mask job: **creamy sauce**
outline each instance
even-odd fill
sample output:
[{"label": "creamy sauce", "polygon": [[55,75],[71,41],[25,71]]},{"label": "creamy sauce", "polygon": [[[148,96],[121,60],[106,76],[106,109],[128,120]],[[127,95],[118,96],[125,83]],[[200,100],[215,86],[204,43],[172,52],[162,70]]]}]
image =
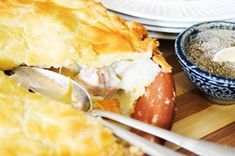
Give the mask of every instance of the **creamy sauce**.
[{"label": "creamy sauce", "polygon": [[[130,115],[133,111],[134,105],[137,99],[145,93],[145,88],[151,84],[154,80],[156,76],[161,72],[161,68],[150,59],[143,58],[145,59],[127,60],[121,60],[114,63],[109,66],[107,66],[100,68],[82,68],[78,75],[78,79],[82,80],[87,85],[91,86],[91,88],[100,88],[96,91],[102,93],[102,90],[109,91],[109,97],[118,99],[120,103],[120,110],[122,114],[126,115]],[[100,96],[106,96],[108,92],[105,92],[105,95]]]},{"label": "creamy sauce", "polygon": [[126,60],[118,61],[110,66],[101,68],[100,69],[92,68],[83,68],[80,72],[78,77],[86,83],[92,86],[99,86],[100,84],[98,73],[102,73],[104,80],[105,84],[104,86],[108,88],[113,88],[117,89],[130,90],[143,86],[147,86],[153,81],[156,76],[161,70],[161,68],[155,64],[152,60],[148,59],[137,59],[139,60],[130,61]]}]

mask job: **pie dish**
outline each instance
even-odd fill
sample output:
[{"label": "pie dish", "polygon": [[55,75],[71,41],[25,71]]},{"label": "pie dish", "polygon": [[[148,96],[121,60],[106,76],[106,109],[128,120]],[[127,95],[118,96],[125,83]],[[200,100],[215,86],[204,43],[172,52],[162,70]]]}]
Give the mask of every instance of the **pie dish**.
[{"label": "pie dish", "polygon": [[[26,0],[24,1],[0,0],[0,70],[10,70],[18,66],[34,66],[42,68],[47,68],[68,76],[80,83],[89,91],[96,106],[98,108],[119,113],[156,125],[169,129],[172,124],[174,109],[174,96],[175,98],[174,83],[171,74],[171,67],[165,60],[158,48],[159,44],[157,40],[152,38],[148,37],[148,33],[142,25],[134,22],[126,22],[114,14],[109,12],[101,3],[91,0],[70,0],[66,1],[60,0]],[[146,134],[142,134],[151,139],[157,141],[156,138]]]}]

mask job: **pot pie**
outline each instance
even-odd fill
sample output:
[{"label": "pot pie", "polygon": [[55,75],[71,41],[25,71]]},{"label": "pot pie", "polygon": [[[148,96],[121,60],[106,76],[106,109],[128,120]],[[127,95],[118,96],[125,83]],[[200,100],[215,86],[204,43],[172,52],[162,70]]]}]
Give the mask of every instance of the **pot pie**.
[{"label": "pot pie", "polygon": [[114,155],[112,156],[121,155],[130,155],[139,154],[134,152],[136,150],[131,150],[132,147],[126,147],[117,140],[108,129],[103,126],[100,121],[81,112],[74,109],[69,105],[62,103],[53,100],[30,92],[26,89],[20,86],[14,81],[8,77],[5,76],[3,72],[0,72],[0,141],[0,155],[61,155]]},{"label": "pot pie", "polygon": [[[45,68],[66,68],[75,79],[84,84],[97,101],[103,101],[102,96],[106,99],[118,99],[120,106],[120,110],[123,114],[130,115],[133,110],[133,105],[138,98],[144,94],[145,87],[149,85],[160,71],[170,72],[171,68],[165,61],[160,52],[157,50],[158,42],[154,39],[147,37],[148,34],[144,27],[136,23],[130,22],[125,22],[117,16],[109,12],[99,3],[92,0],[84,0],[80,1],[74,0],[65,1],[61,0],[16,0],[2,0],[0,3],[0,69],[5,70],[22,65],[35,66]],[[154,52],[154,56],[153,60],[150,59]],[[159,64],[161,68],[155,64]]]},{"label": "pot pie", "polygon": [[[144,95],[148,86],[153,82],[158,75],[162,77],[162,73],[170,73],[171,69],[158,49],[159,43],[155,39],[148,37],[148,33],[144,27],[138,23],[125,21],[114,14],[109,12],[102,4],[93,0],[0,0],[0,70],[10,70],[20,65],[45,68],[59,72],[70,77],[84,86],[89,92],[96,107],[130,116],[134,111],[137,100]],[[116,141],[109,131],[102,127],[99,122],[79,112],[74,111],[67,106],[61,104],[51,99],[50,100],[28,93],[21,88],[14,91],[15,94],[9,93],[6,95],[10,101],[9,105],[12,115],[17,115],[21,111],[19,110],[14,114],[14,107],[18,107],[22,110],[24,107],[32,104],[29,109],[27,120],[32,119],[32,122],[39,123],[36,125],[24,125],[19,133],[16,129],[22,126],[16,121],[12,121],[13,127],[5,127],[5,130],[16,134],[8,137],[14,139],[20,153],[23,149],[23,144],[30,144],[31,149],[25,149],[26,153],[31,153],[37,145],[43,148],[48,153],[46,144],[52,148],[51,144],[44,140],[36,141],[35,136],[40,138],[43,136],[49,137],[55,142],[59,139],[75,135],[74,130],[78,129],[87,123],[96,122],[87,129],[88,138],[87,142],[89,146],[81,147],[85,152],[88,147],[91,152],[84,155],[97,155],[103,149],[104,153],[112,149],[112,153],[119,153],[123,147],[114,142]],[[43,135],[38,132],[44,125],[43,116],[53,117],[46,122],[51,122],[58,126],[58,132],[54,135],[49,129]],[[61,148],[62,154],[71,151],[83,155],[75,150],[81,140],[70,137],[72,144]],[[70,126],[64,131],[64,126],[56,124],[57,117],[66,120],[63,115],[73,116],[62,124]],[[52,105],[61,105],[61,109],[57,110],[64,115],[52,111],[52,114],[45,110],[52,110]],[[98,135],[104,135],[104,138],[97,138],[91,134],[91,129],[97,130]],[[169,104],[173,103],[175,97],[163,99]],[[33,112],[36,110],[44,115],[33,117]],[[6,78],[1,72],[1,85]],[[32,126],[32,129],[27,136],[24,130],[29,131],[30,126]],[[14,149],[13,145],[9,146],[3,146],[7,149]],[[4,135],[2,140],[7,141],[7,137]],[[14,87],[20,87],[12,82]],[[83,122],[79,121],[75,117],[85,121]],[[170,112],[174,109],[171,105]],[[17,118],[23,118],[19,114]],[[95,149],[93,154],[91,147]],[[16,99],[23,99],[16,102]],[[2,101],[1,106],[6,102]],[[90,142],[93,138],[95,142]],[[2,120],[7,117],[5,115]],[[70,127],[72,130],[68,132]],[[62,143],[58,140],[58,144]]]}]

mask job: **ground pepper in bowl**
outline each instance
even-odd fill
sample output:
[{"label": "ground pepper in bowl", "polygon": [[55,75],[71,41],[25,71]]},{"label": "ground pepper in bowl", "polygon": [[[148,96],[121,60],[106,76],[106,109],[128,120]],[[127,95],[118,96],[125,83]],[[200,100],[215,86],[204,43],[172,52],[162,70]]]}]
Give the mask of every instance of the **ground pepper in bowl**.
[{"label": "ground pepper in bowl", "polygon": [[215,29],[211,29],[201,30],[201,31],[197,33],[197,35],[191,38],[190,43],[187,50],[187,54],[192,62],[196,65],[203,70],[216,75],[219,76],[235,79],[235,63],[227,62],[214,62],[213,59],[216,53],[225,48],[234,47],[235,47],[235,30],[231,30],[214,28]]}]

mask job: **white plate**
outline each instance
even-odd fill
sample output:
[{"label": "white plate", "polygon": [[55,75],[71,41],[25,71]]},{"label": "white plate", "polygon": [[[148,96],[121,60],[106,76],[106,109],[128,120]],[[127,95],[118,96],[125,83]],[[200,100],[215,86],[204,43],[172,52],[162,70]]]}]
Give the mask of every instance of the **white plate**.
[{"label": "white plate", "polygon": [[[150,25],[143,23],[140,24],[143,24],[146,28],[147,30],[154,31],[164,32],[173,33],[179,33],[186,29],[186,27],[169,27],[169,26],[167,27],[155,25]],[[114,13],[120,16],[121,17],[126,20],[138,22],[139,24],[140,22],[136,20],[131,17],[129,18],[125,18],[128,17],[128,16],[120,14]],[[157,23],[156,21],[155,24]]]},{"label": "white plate", "polygon": [[112,12],[123,18],[127,20],[133,21],[143,24],[157,26],[164,27],[168,27],[173,28],[171,27],[178,28],[182,28],[180,29],[185,28],[191,26],[197,22],[170,22],[166,21],[154,20],[142,18],[131,16],[116,12],[112,11],[110,12]]},{"label": "white plate", "polygon": [[149,19],[165,21],[174,22],[197,22],[217,20],[222,20],[231,18],[235,18],[235,0],[99,0],[108,8],[112,10],[137,17]]},{"label": "white plate", "polygon": [[152,31],[162,32],[167,33],[179,33],[185,30],[186,28],[185,29],[183,28],[180,29],[178,28],[162,27],[155,26],[143,25],[145,26],[147,30]]},{"label": "white plate", "polygon": [[[131,16],[124,14],[113,11],[110,10],[110,11],[126,20],[133,21],[146,25],[156,26],[163,27],[175,28],[184,29],[193,25],[199,22],[172,22],[166,21],[154,20],[142,18]],[[231,22],[235,22],[235,19],[234,18],[223,20],[226,21]]]},{"label": "white plate", "polygon": [[156,37],[158,39],[175,40],[178,35],[178,34],[165,33],[157,32],[152,32],[150,31],[149,33],[151,37],[155,38]]}]

